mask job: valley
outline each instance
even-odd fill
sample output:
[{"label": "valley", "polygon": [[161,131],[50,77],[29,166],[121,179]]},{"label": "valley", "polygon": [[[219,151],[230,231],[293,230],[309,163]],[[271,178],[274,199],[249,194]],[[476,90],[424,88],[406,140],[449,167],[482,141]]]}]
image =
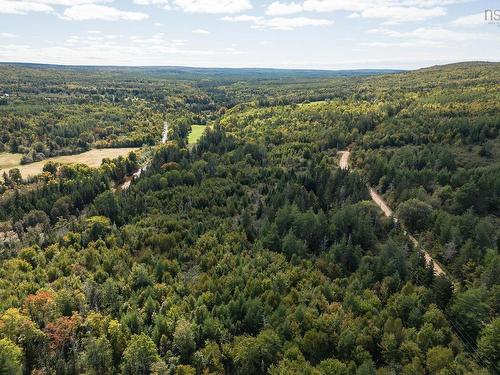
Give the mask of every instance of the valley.
[{"label": "valley", "polygon": [[6,178],[0,183],[0,352],[16,374],[90,374],[381,375],[494,374],[498,372],[500,237],[500,64],[479,62],[444,65],[409,71],[330,72],[326,71],[170,68],[70,67],[0,64],[0,92],[9,92],[0,104],[0,167]]}]

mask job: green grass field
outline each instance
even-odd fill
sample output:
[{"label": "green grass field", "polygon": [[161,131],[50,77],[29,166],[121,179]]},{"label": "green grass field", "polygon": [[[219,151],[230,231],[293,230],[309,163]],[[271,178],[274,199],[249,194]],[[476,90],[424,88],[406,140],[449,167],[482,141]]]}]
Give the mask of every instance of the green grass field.
[{"label": "green grass field", "polygon": [[74,163],[85,164],[91,167],[96,167],[100,166],[104,158],[108,158],[112,159],[121,156],[126,156],[129,152],[139,150],[136,148],[112,148],[108,149],[94,149],[80,154],[55,157],[46,159],[42,161],[24,165],[20,164],[21,154],[0,153],[0,177],[5,172],[13,168],[18,168],[20,171],[23,178],[34,176],[41,173],[45,164],[50,161],[57,162],[63,164],[69,164]]},{"label": "green grass field", "polygon": [[192,125],[192,130],[188,138],[188,143],[192,145],[196,143],[199,140],[203,133],[206,127],[205,125]]}]

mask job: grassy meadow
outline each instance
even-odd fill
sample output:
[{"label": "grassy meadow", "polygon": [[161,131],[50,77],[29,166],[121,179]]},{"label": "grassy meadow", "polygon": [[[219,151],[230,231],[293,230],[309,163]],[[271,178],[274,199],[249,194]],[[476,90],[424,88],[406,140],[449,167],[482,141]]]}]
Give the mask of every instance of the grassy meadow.
[{"label": "grassy meadow", "polygon": [[188,139],[188,143],[192,145],[198,142],[198,141],[201,137],[206,127],[205,125],[191,125],[192,129],[189,135]]},{"label": "grassy meadow", "polygon": [[42,172],[44,166],[47,162],[51,161],[63,164],[84,164],[93,167],[97,167],[101,165],[103,159],[108,158],[112,159],[121,156],[126,156],[132,151],[138,150],[135,148],[110,148],[108,149],[95,149],[76,155],[68,155],[50,158],[41,161],[23,165],[20,162],[22,155],[18,154],[4,153],[0,154],[0,175],[13,168],[18,168],[20,171],[23,178],[35,176]]}]

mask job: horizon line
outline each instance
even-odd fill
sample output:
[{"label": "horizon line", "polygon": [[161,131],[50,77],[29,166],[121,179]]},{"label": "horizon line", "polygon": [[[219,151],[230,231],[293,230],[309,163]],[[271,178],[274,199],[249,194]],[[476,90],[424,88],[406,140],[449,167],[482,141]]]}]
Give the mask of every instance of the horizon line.
[{"label": "horizon line", "polygon": [[465,64],[493,64],[500,63],[500,61],[482,60],[466,60],[448,63],[428,65],[417,68],[330,68],[296,68],[274,67],[239,67],[219,66],[215,67],[203,66],[177,65],[111,65],[107,64],[103,65],[79,64],[64,64],[52,63],[16,61],[12,62],[6,61],[0,61],[0,65],[26,65],[52,67],[87,68],[144,68],[159,68],[182,69],[191,69],[214,70],[220,69],[229,70],[257,70],[280,71],[293,71],[326,72],[354,72],[371,71],[404,72],[413,71],[435,67]]}]

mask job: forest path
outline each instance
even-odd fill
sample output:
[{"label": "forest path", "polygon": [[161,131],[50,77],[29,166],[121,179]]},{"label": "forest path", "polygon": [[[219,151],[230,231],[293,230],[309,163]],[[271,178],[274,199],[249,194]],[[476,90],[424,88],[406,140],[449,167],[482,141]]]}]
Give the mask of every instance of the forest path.
[{"label": "forest path", "polygon": [[[145,172],[148,169],[150,162],[147,163],[147,164],[140,168],[130,176],[126,176],[123,182],[119,185],[117,187],[115,190],[127,190],[130,186],[133,180],[140,177],[144,171]],[[163,125],[164,125],[162,134],[161,143],[165,143],[168,139],[168,137],[169,125],[167,120],[165,120]]]},{"label": "forest path", "polygon": [[[395,223],[396,223],[400,220],[395,216],[393,211],[379,194],[371,187],[369,187],[369,192],[372,199],[383,212],[387,217],[392,217]],[[429,265],[432,261],[434,273],[436,276],[447,275],[440,265],[435,261],[427,251],[421,249],[420,251],[423,253],[426,264]],[[340,169],[345,170],[349,170],[349,160],[351,152],[350,150],[340,151],[337,153],[341,155],[339,165]],[[416,248],[418,247],[418,241],[410,234],[405,230],[404,232]]]}]

